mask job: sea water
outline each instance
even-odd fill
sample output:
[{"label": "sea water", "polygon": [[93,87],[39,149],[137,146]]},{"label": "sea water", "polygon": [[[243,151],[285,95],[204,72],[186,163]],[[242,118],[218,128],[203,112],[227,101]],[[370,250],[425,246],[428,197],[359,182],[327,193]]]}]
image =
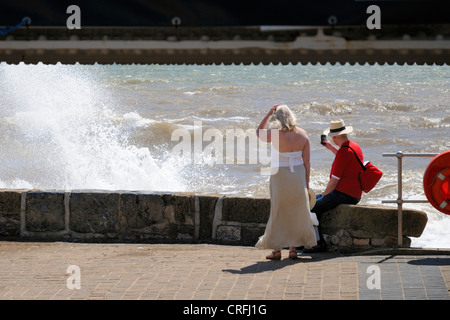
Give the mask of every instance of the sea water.
[{"label": "sea water", "polygon": [[[285,103],[295,112],[298,125],[307,131],[311,142],[311,187],[317,192],[324,191],[334,155],[320,144],[320,135],[332,120],[340,118],[355,128],[351,138],[361,145],[365,157],[385,172],[383,178],[373,191],[363,195],[361,203],[374,204],[397,199],[397,158],[383,157],[383,153],[440,153],[450,149],[450,66],[386,65],[232,65],[193,65],[26,65],[11,65],[0,63],[0,188],[17,189],[56,189],[63,190],[84,189],[137,190],[169,192],[187,191],[192,192],[264,197],[268,196],[268,175],[261,170],[267,166],[266,158],[255,151],[266,147],[253,139],[254,131],[271,106]],[[423,236],[412,239],[412,247],[450,248],[450,217],[436,210],[428,202],[403,205],[426,212],[429,220]],[[425,199],[422,183],[423,174],[431,158],[421,157],[403,158],[403,199]],[[178,153],[180,146],[193,146]]]}]

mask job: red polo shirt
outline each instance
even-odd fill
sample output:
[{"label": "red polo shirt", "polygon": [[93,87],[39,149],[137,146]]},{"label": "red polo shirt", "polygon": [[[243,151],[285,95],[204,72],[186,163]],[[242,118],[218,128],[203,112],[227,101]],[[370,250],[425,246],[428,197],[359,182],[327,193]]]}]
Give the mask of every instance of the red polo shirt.
[{"label": "red polo shirt", "polygon": [[350,146],[356,153],[361,161],[363,162],[363,154],[361,149],[357,143],[349,140],[342,144],[335,157],[330,174],[330,178],[333,177],[339,180],[335,190],[342,192],[355,198],[361,198],[362,192],[358,176],[362,169],[352,150],[344,146]]}]

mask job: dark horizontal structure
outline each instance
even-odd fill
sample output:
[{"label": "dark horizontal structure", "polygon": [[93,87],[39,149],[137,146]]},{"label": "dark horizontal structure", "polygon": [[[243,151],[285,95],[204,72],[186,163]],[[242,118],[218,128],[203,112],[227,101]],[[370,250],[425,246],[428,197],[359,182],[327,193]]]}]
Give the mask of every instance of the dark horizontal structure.
[{"label": "dark horizontal structure", "polygon": [[114,64],[246,64],[315,64],[319,63],[382,64],[450,64],[450,23],[441,25],[385,26],[379,31],[369,30],[365,27],[354,26],[336,27],[294,27],[286,28],[240,27],[87,27],[74,31],[63,27],[31,27],[18,29],[6,36],[0,36],[0,61],[16,64],[21,62],[35,64],[41,62],[47,64],[61,63],[66,64]]},{"label": "dark horizontal structure", "polygon": [[[267,1],[186,1],[176,0],[164,3],[146,0],[114,1],[76,1],[79,9],[79,28],[68,28],[72,12],[67,8],[74,3],[70,1],[50,1],[3,0],[0,12],[0,61],[9,63],[84,64],[246,64],[324,64],[328,63],[373,64],[434,64],[441,65],[450,63],[450,22],[443,1],[322,1]],[[371,5],[379,7],[378,28],[370,27]]]},{"label": "dark horizontal structure", "polygon": [[376,5],[380,8],[382,25],[399,24],[403,25],[448,23],[447,0],[283,0],[174,0],[168,1],[150,0],[38,0],[1,0],[0,25],[11,26],[16,24],[24,17],[30,17],[33,26],[66,26],[66,21],[71,14],[67,9],[70,5],[77,5],[81,12],[81,26],[90,26],[125,27],[131,26],[140,27],[159,27],[172,26],[175,17],[181,27],[223,27],[272,25],[295,26],[302,25],[321,26],[333,24],[338,26],[343,25],[366,25],[367,18],[372,14],[367,12],[369,6]]}]

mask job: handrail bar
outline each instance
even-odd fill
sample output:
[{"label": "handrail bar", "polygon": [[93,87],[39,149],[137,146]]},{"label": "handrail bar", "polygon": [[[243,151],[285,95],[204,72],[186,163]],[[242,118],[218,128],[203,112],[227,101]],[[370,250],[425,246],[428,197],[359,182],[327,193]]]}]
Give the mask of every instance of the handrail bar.
[{"label": "handrail bar", "polygon": [[[415,157],[413,156],[433,157],[437,155],[439,155],[439,153],[403,153],[400,151],[399,151],[403,157]],[[399,156],[398,153],[383,153],[383,156],[390,157],[390,156],[394,157],[398,157]]]},{"label": "handrail bar", "polygon": [[402,200],[396,199],[398,200],[382,200],[382,203],[415,203],[426,203],[430,201],[423,199],[425,200],[413,199],[409,200],[401,199]]}]

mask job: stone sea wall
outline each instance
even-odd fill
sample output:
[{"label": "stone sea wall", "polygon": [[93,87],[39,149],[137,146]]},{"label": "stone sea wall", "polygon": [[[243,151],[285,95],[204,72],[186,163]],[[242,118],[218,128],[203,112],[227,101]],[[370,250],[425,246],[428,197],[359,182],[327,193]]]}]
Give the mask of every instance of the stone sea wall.
[{"label": "stone sea wall", "polygon": [[[245,245],[254,245],[264,232],[270,211],[270,200],[266,198],[252,198],[227,195],[218,195],[183,193],[166,193],[92,190],[56,191],[26,190],[0,190],[0,239],[35,239],[69,241],[110,241],[131,242],[210,243]],[[397,242],[397,208],[383,206],[342,205],[324,214],[321,223],[322,230],[332,250],[353,250],[395,246]],[[413,210],[403,210],[403,224],[404,246],[409,246],[410,242],[409,237],[419,237],[428,221],[425,212]]]}]

